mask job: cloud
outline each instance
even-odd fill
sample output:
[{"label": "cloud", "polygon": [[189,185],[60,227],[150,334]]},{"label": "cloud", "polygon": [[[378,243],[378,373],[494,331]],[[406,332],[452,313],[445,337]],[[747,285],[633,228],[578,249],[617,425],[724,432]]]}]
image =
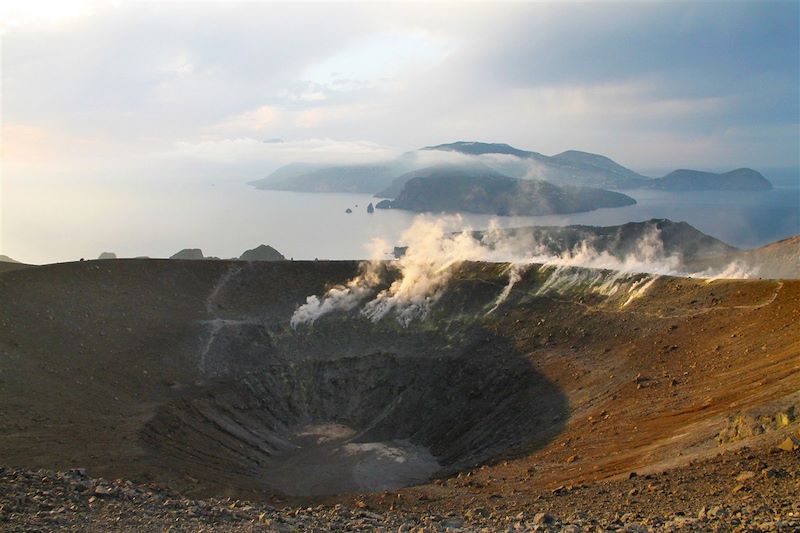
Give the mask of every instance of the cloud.
[{"label": "cloud", "polygon": [[[403,150],[460,139],[506,142],[548,154],[572,148],[608,154],[623,163],[641,168],[670,165],[715,167],[799,165],[798,3],[465,4],[304,4],[182,2],[172,3],[138,2],[71,7],[51,22],[10,25],[3,37],[3,116],[5,121],[62,132],[72,138],[99,139],[113,148],[104,153],[165,152],[179,141],[190,145],[216,141],[219,153],[259,152],[240,140],[265,138],[362,140]],[[769,142],[757,142],[759,132],[768,132]]]},{"label": "cloud", "polygon": [[226,134],[244,134],[263,133],[271,126],[275,125],[278,121],[281,114],[279,110],[275,107],[267,105],[263,105],[255,109],[234,115],[211,127],[210,131]]},{"label": "cloud", "polygon": [[330,139],[311,139],[270,142],[250,137],[239,137],[214,140],[192,141],[182,141],[175,143],[173,150],[160,153],[162,159],[189,159],[220,163],[247,165],[254,163],[261,164],[261,170],[296,161],[314,163],[362,163],[386,160],[397,155],[396,150],[367,141],[338,141]]}]

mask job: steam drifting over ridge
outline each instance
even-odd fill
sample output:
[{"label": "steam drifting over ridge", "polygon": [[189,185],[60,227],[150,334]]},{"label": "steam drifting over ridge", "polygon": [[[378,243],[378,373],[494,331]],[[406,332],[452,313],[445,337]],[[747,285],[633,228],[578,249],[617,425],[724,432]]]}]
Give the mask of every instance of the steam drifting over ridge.
[{"label": "steam drifting over ridge", "polygon": [[[618,291],[620,282],[635,273],[652,274],[645,280],[639,280],[629,287],[624,306],[645,293],[656,277],[663,275],[672,275],[708,278],[744,278],[756,276],[758,270],[736,262],[695,271],[687,267],[681,254],[666,252],[659,228],[654,226],[639,236],[626,253],[621,254],[599,247],[596,239],[584,238],[572,246],[557,251],[531,233],[513,233],[502,229],[494,220],[487,231],[477,232],[465,226],[460,216],[434,217],[419,214],[400,239],[408,246],[400,258],[388,263],[379,259],[391,245],[379,239],[372,242],[372,260],[362,263],[360,274],[343,285],[332,287],[322,296],[312,295],[296,310],[291,319],[291,325],[311,324],[324,315],[334,311],[348,312],[361,306],[360,314],[377,322],[393,311],[400,324],[407,325],[416,318],[424,319],[431,307],[440,298],[453,274],[453,266],[466,261],[499,262],[510,263],[507,269],[508,283],[499,294],[488,314],[496,310],[506,299],[529,265],[538,263],[554,269],[538,291],[539,294],[562,291],[579,283],[588,284],[593,292],[610,295]],[[387,268],[396,271],[397,277],[387,288],[383,274]],[[599,269],[596,273],[577,273],[568,267]]]}]

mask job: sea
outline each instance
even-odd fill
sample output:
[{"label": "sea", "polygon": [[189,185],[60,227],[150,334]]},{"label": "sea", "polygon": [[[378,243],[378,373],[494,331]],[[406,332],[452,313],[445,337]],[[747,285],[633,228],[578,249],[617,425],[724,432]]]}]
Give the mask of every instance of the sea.
[{"label": "sea", "polygon": [[[184,248],[200,248],[206,256],[232,258],[263,243],[296,260],[323,259],[363,259],[375,255],[375,239],[382,240],[388,255],[417,214],[399,210],[377,210],[369,215],[367,205],[379,201],[367,194],[315,193],[258,190],[240,180],[183,180],[167,181],[83,181],[32,186],[6,187],[3,193],[0,252],[19,261],[39,264],[97,258],[101,252],[114,252],[120,257],[167,257]],[[685,221],[702,231],[739,248],[752,248],[800,233],[800,192],[796,173],[775,181],[775,188],[768,191],[731,191],[673,192],[646,190],[623,191],[638,200],[636,205],[568,215],[509,217],[463,214],[461,225],[475,230],[486,228],[493,218],[502,228],[536,225],[613,225],[656,218]]]}]

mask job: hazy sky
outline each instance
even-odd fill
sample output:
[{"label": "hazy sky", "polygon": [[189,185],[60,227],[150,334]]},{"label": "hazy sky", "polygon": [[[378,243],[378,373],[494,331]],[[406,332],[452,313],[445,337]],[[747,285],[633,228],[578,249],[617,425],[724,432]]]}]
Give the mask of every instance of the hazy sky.
[{"label": "hazy sky", "polygon": [[[601,153],[642,172],[679,168],[726,169],[749,165],[774,178],[769,168],[799,166],[799,3],[744,2],[510,3],[305,3],[157,1],[0,0],[2,127],[2,179],[0,185],[0,252],[33,263],[95,256],[105,249],[129,255],[168,255],[181,247],[198,246],[213,254],[233,254],[264,241],[286,251],[313,257],[321,250],[319,219],[298,208],[294,219],[255,218],[231,199],[260,194],[243,184],[291,161],[366,161],[384,158],[422,146],[460,140],[502,142],[551,155],[570,148]],[[796,208],[790,220],[768,235],[796,233]],[[307,224],[308,233],[300,236],[281,230],[287,224]],[[372,217],[370,231],[377,234],[386,220]],[[215,228],[224,217],[226,230],[215,237]]]},{"label": "hazy sky", "polygon": [[[101,175],[106,178],[219,173],[230,179],[252,179],[291,159],[372,158],[425,145],[462,139],[503,142],[549,154],[572,148],[603,153],[634,169],[693,167],[705,168],[798,166],[798,2],[626,3],[365,3],[357,4],[169,2],[79,3],[53,0],[44,4],[26,2],[2,8],[2,119],[5,180]],[[262,142],[274,138],[286,140],[282,144]]]}]

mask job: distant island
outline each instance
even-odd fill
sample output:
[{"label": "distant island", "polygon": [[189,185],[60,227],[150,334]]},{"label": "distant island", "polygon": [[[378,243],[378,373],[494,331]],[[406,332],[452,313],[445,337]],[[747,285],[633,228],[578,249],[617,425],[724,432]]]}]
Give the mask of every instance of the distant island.
[{"label": "distant island", "polygon": [[[270,245],[261,244],[255,248],[247,250],[241,254],[238,260],[249,261],[282,261],[286,259],[284,255]],[[219,257],[211,256],[205,256],[201,249],[186,248],[181,250],[168,258],[174,260],[219,260]],[[231,260],[237,260],[237,258],[231,258]]]},{"label": "distant island", "polygon": [[661,178],[655,179],[648,183],[649,188],[679,191],[692,190],[768,190],[772,188],[772,184],[762,175],[756,171],[748,168],[742,168],[724,173],[715,173],[684,169],[674,171]]},{"label": "distant island", "polygon": [[395,177],[409,170],[410,167],[399,162],[390,162],[383,164],[345,165],[329,166],[299,163],[295,163],[281,167],[265,178],[249,182],[258,189],[279,190],[302,192],[340,192],[372,194],[388,185]]},{"label": "distant island", "polygon": [[199,260],[206,259],[201,249],[196,249],[186,248],[188,249],[183,249],[176,253],[172,255],[169,259],[178,260]]},{"label": "distant island", "polygon": [[575,185],[619,189],[629,189],[641,187],[650,179],[627,168],[604,156],[575,150],[569,150],[553,156],[547,156],[537,152],[518,149],[507,144],[459,141],[451,143],[425,147],[420,151],[430,151],[450,152],[481,157],[481,161],[503,173],[516,178],[532,177],[546,180],[559,185]]},{"label": "distant island", "polygon": [[271,246],[262,244],[257,247],[246,251],[241,255],[239,259],[247,261],[282,261],[286,259],[284,255]]},{"label": "distant island", "polygon": [[466,212],[502,215],[500,216],[563,214],[589,211],[605,207],[618,207],[635,204],[634,199],[624,194],[595,188],[568,186],[561,187],[542,180],[525,180],[508,177],[491,170],[466,169],[446,165],[422,170],[418,172],[422,177],[414,177],[408,180],[394,200],[379,202],[376,207],[381,208],[403,209],[419,212]]},{"label": "distant island", "polygon": [[343,192],[372,194],[380,198],[396,198],[407,182],[432,166],[447,164],[464,169],[466,178],[476,169],[488,169],[511,178],[544,180],[559,186],[579,186],[618,190],[650,189],[676,191],[696,191],[719,190],[755,191],[772,189],[772,183],[754,169],[743,168],[721,173],[684,169],[674,171],[662,177],[649,177],[636,172],[603,155],[576,150],[568,150],[552,156],[517,148],[507,144],[466,141],[450,143],[424,147],[385,161],[366,164],[332,165],[305,163],[294,163],[281,167],[264,178],[250,182],[255,188],[304,192]]}]

